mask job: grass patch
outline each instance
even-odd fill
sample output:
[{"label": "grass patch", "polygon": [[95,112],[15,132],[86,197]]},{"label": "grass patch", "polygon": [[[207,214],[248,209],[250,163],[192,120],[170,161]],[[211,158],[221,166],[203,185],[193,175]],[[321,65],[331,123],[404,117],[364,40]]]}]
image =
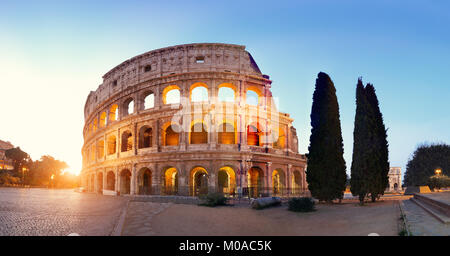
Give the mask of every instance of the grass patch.
[{"label": "grass patch", "polygon": [[312,198],[308,197],[300,197],[298,198],[291,198],[288,202],[288,210],[296,212],[311,212],[316,210],[315,207],[315,202]]}]

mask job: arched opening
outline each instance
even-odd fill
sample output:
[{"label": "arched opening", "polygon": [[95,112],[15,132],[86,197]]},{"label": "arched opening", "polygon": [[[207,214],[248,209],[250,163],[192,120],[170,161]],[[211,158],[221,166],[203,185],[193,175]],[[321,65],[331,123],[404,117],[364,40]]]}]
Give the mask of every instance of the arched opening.
[{"label": "arched opening", "polygon": [[192,85],[190,91],[190,101],[193,102],[207,102],[208,100],[208,89],[206,84],[202,83],[196,83]]},{"label": "arched opening", "polygon": [[142,168],[139,172],[138,180],[138,184],[139,194],[144,195],[150,195],[152,192],[152,174],[149,168]]},{"label": "arched opening", "polygon": [[109,118],[108,122],[112,122],[118,120],[118,111],[119,109],[117,104],[115,104],[111,106],[109,113]]},{"label": "arched opening", "polygon": [[170,124],[165,130],[164,135],[164,143],[162,143],[166,146],[174,146],[179,144],[179,133],[180,129],[178,125],[174,124]]},{"label": "arched opening", "polygon": [[246,103],[249,105],[257,106],[259,102],[259,98],[258,93],[252,90],[248,90],[246,94]]},{"label": "arched opening", "polygon": [[260,132],[257,126],[255,125],[248,125],[247,128],[247,145],[255,146],[259,146],[260,144],[259,134]]},{"label": "arched opening", "polygon": [[110,155],[116,153],[116,139],[115,135],[111,135],[107,137],[107,145],[108,149],[107,150],[107,154]]},{"label": "arched opening", "polygon": [[120,180],[120,194],[130,194],[131,182],[131,172],[127,169],[125,169],[121,171]]},{"label": "arched opening", "polygon": [[301,175],[299,171],[295,171],[293,172],[291,190],[292,188],[292,194],[297,195],[299,195],[301,191],[301,183],[302,185],[301,179]]},{"label": "arched opening", "polygon": [[228,123],[223,123],[219,126],[218,137],[218,143],[221,144],[235,144],[236,142],[236,134],[235,129],[233,125]]},{"label": "arched opening", "polygon": [[97,191],[98,193],[102,193],[103,189],[103,173],[101,172],[100,171],[97,175],[97,185],[98,183]]},{"label": "arched opening", "polygon": [[114,172],[110,171],[107,174],[107,184],[106,188],[107,190],[111,190],[114,191],[115,189],[115,176]]},{"label": "arched opening", "polygon": [[99,127],[102,128],[106,126],[106,112],[102,112],[102,114],[100,116],[100,120]]},{"label": "arched opening", "polygon": [[140,128],[139,133],[139,148],[147,148],[152,147],[152,128],[151,128],[148,126],[144,126]]},{"label": "arched opening", "polygon": [[97,123],[97,119],[95,119],[93,123],[93,132],[95,132],[96,131],[98,126]]},{"label": "arched opening", "polygon": [[176,168],[172,167],[169,168],[168,167],[164,173],[164,193],[167,195],[176,195],[178,192],[178,172]]},{"label": "arched opening", "polygon": [[146,109],[153,108],[154,106],[154,94],[151,92],[147,94],[144,99],[144,109]]},{"label": "arched opening", "polygon": [[129,115],[134,113],[134,102],[133,98],[130,98],[123,102],[123,108],[124,110],[122,115],[124,116]]},{"label": "arched opening", "polygon": [[396,183],[394,183],[394,190],[398,190],[398,184]]},{"label": "arched opening", "polygon": [[191,195],[194,196],[204,195],[208,193],[208,174],[205,168],[201,167],[196,167],[191,170],[190,180],[191,182]]},{"label": "arched opening", "polygon": [[97,155],[98,159],[102,159],[104,156],[104,140],[100,140],[99,142],[98,140],[97,147]]},{"label": "arched opening", "polygon": [[281,126],[277,129],[272,130],[272,138],[274,142],[273,145],[274,148],[282,149],[285,148],[285,135],[284,128]]},{"label": "arched opening", "polygon": [[282,170],[277,170],[277,169],[272,172],[272,191],[273,195],[282,195],[284,192],[285,183],[284,178],[285,178],[284,173]]},{"label": "arched opening", "polygon": [[190,139],[190,144],[206,144],[208,141],[208,134],[206,128],[206,127],[203,122],[198,122],[191,126]]},{"label": "arched opening", "polygon": [[235,100],[235,91],[232,86],[232,85],[227,86],[225,85],[221,86],[219,86],[218,97],[219,102],[234,102]]},{"label": "arched opening", "polygon": [[253,198],[262,196],[263,191],[264,172],[258,167],[251,167],[247,173],[249,196]]},{"label": "arched opening", "polygon": [[220,169],[218,173],[218,192],[230,195],[234,195],[235,194],[236,186],[236,182],[235,173],[233,169],[233,168],[227,166],[220,168]]},{"label": "arched opening", "polygon": [[132,135],[130,131],[126,131],[122,133],[121,150],[121,152],[131,151],[132,150],[133,140]]},{"label": "arched opening", "polygon": [[163,91],[163,104],[179,104],[180,102],[180,88],[176,85],[169,85],[171,86],[167,86]]},{"label": "arched opening", "polygon": [[93,174],[91,174],[90,179],[91,177],[90,184],[90,190],[88,191],[92,192],[95,192],[95,175]]}]

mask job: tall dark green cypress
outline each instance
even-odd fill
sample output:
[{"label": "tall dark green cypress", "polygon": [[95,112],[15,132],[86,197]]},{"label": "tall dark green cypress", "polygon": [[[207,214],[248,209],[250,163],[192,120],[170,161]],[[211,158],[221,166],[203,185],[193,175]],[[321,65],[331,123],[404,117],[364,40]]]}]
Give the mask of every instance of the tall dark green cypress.
[{"label": "tall dark green cypress", "polygon": [[336,94],[336,90],[332,81],[326,73],[320,72],[316,81],[311,114],[311,132],[306,174],[309,189],[313,197],[317,198],[321,201],[326,201],[330,202],[335,199],[342,199],[346,181],[346,165],[343,156],[343,144],[340,121],[339,108]]},{"label": "tall dark green cypress", "polygon": [[386,188],[388,184],[389,160],[389,156],[387,136],[387,131],[385,127],[382,114],[379,107],[379,103],[378,99],[376,95],[375,89],[372,84],[367,84],[365,89],[368,102],[372,110],[373,118],[373,134],[374,132],[373,140],[371,144],[373,148],[373,160],[377,159],[373,164],[371,172],[372,172],[374,182],[370,190],[371,198],[373,202],[381,195],[383,195]]},{"label": "tall dark green cypress", "polygon": [[358,195],[361,204],[363,204],[365,198],[370,191],[370,184],[371,184],[369,167],[370,157],[370,153],[368,150],[370,146],[370,122],[367,113],[370,109],[366,96],[365,89],[361,79],[359,77],[356,89],[356,110],[353,137],[353,153],[352,158],[350,187],[353,195]]},{"label": "tall dark green cypress", "polygon": [[351,188],[352,194],[359,196],[360,203],[363,204],[366,196],[370,194],[372,201],[375,201],[379,196],[383,194],[388,182],[389,163],[388,156],[388,148],[387,135],[381,112],[379,108],[379,103],[373,85],[369,84],[364,88],[362,80],[358,79],[356,94],[356,111],[355,118],[353,154],[351,170]]}]

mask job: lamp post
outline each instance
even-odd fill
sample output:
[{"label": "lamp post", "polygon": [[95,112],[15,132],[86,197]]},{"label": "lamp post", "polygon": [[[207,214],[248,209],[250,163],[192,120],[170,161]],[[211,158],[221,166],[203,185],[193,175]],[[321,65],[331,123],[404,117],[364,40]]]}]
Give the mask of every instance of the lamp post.
[{"label": "lamp post", "polygon": [[435,174],[438,176],[440,176],[442,172],[441,168],[436,168],[435,170]]}]

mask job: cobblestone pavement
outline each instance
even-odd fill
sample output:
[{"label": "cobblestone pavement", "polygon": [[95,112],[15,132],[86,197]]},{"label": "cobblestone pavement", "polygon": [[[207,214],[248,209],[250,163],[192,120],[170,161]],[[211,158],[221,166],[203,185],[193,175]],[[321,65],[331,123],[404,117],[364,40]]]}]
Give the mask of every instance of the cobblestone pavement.
[{"label": "cobblestone pavement", "polygon": [[10,236],[21,235],[30,236],[67,235],[71,233],[77,233],[81,235],[109,235],[111,234],[128,199],[125,197],[114,197],[83,193],[78,193],[71,190],[60,190],[29,188],[0,188],[0,235],[5,236]]},{"label": "cobblestone pavement", "polygon": [[450,236],[450,225],[442,223],[427,212],[419,206],[410,200],[404,200],[403,203],[404,212],[406,216],[407,224],[409,227],[409,229],[413,236]]},{"label": "cobblestone pavement", "polygon": [[161,203],[143,202],[131,201],[128,206],[127,213],[123,229],[121,235],[126,236],[144,236],[155,235],[152,229],[151,224],[152,218],[156,215],[160,213],[172,205],[172,203]]}]

